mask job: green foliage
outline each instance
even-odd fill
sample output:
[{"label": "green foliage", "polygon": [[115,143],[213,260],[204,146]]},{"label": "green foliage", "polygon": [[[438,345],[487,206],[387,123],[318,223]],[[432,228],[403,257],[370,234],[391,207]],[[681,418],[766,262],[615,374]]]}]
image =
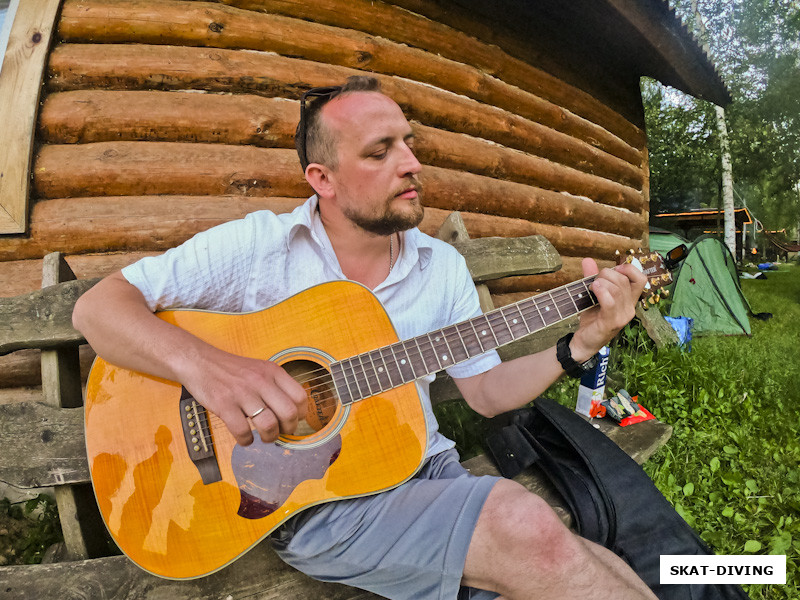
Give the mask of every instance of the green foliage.
[{"label": "green foliage", "polygon": [[31,564],[40,563],[46,549],[54,543],[62,541],[62,537],[56,503],[50,495],[41,494],[23,503],[12,503],[6,498],[0,499],[0,564]]},{"label": "green foliage", "polygon": [[[699,0],[697,4],[708,31],[704,42],[709,43],[711,56],[731,92],[734,101],[725,110],[730,141],[734,182],[739,200],[743,200],[768,229],[795,228],[800,218],[800,195],[797,187],[800,182],[800,111],[800,5],[794,0],[749,0],[733,3],[722,0]],[[643,89],[651,170],[651,212],[655,214],[683,208],[720,206],[720,155],[712,106],[707,103],[661,87],[651,82],[644,82]],[[689,0],[680,0],[674,3],[678,11],[691,26],[696,20]]]}]

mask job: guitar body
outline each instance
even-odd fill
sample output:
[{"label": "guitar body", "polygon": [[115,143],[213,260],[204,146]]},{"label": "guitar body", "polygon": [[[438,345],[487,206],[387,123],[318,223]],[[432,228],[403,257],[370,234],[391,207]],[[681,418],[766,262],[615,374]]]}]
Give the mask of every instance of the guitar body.
[{"label": "guitar body", "polygon": [[[300,510],[320,503],[376,493],[395,487],[413,476],[425,456],[427,435],[424,412],[415,383],[408,383],[357,402],[341,403],[327,375],[330,363],[399,341],[393,327],[381,304],[369,290],[353,282],[339,281],[318,285],[268,309],[248,314],[230,314],[185,310],[160,312],[159,317],[230,353],[278,362],[301,381],[308,379],[310,409],[304,434],[282,437],[277,443],[265,444],[258,439],[247,448],[238,445],[218,417],[204,411],[179,384],[116,367],[98,358],[90,372],[85,403],[86,444],[93,486],[103,519],[120,549],[143,569],[163,577],[180,579],[204,576],[229,564]],[[323,388],[313,386],[327,380]]]}]

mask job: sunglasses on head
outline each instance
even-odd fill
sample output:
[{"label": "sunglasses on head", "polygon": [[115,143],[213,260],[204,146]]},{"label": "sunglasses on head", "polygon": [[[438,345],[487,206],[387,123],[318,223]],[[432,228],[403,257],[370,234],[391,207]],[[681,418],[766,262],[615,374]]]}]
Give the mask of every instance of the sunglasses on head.
[{"label": "sunglasses on head", "polygon": [[300,118],[296,134],[297,141],[296,144],[302,168],[305,171],[309,163],[306,146],[307,126],[307,106],[310,102],[309,99],[322,98],[329,100],[337,96],[342,90],[342,86],[327,86],[323,87],[311,88],[302,95],[300,101]]}]

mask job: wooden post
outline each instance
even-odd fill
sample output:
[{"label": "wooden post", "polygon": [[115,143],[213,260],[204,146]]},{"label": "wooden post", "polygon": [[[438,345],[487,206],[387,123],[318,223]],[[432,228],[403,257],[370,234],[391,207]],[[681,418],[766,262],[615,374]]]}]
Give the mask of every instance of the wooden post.
[{"label": "wooden post", "polygon": [[[105,529],[98,511],[91,484],[83,483],[74,485],[56,485],[54,489],[63,534],[68,557],[75,561],[107,555]],[[42,391],[45,403],[60,408],[78,408],[82,406],[82,394],[78,345],[41,351]],[[60,253],[55,252],[44,256],[43,263],[42,288],[77,278]]]},{"label": "wooden post", "polygon": [[[460,213],[456,212],[452,212],[444,221],[436,235],[438,239],[445,241],[451,244],[468,241],[470,237]],[[484,313],[494,309],[495,307],[488,288],[486,284],[480,284],[475,286],[478,293],[481,308]]]},{"label": "wooden post", "polygon": [[28,198],[30,183],[31,159],[40,92],[52,33],[61,0],[26,0],[19,2],[11,28],[8,44],[0,73],[0,122],[3,128],[3,143],[0,149],[0,198],[0,234],[25,232],[27,228]]}]

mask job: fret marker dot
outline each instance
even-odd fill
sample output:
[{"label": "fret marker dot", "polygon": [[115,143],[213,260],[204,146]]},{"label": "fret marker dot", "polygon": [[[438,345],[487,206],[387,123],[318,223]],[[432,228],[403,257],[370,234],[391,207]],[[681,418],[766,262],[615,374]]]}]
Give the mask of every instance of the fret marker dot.
[{"label": "fret marker dot", "polygon": [[545,308],[545,311],[549,311],[550,309],[549,305],[548,307],[547,305]]},{"label": "fret marker dot", "polygon": [[448,356],[446,355],[442,355],[442,359],[446,361],[447,359],[448,361]]},{"label": "fret marker dot", "polygon": [[401,359],[400,363],[404,365],[406,364],[406,360],[405,359]]},{"label": "fret marker dot", "polygon": [[518,322],[518,320],[517,319],[513,319],[512,322],[513,324],[517,324]]},{"label": "fret marker dot", "polygon": [[378,372],[381,373],[384,371],[383,367],[378,367]]},{"label": "fret marker dot", "polygon": [[482,333],[480,334],[485,336],[487,332],[485,331],[487,330],[483,330],[480,332]]},{"label": "fret marker dot", "polygon": [[580,298],[584,297],[583,296],[582,292],[581,294],[580,292],[577,297]]},{"label": "fret marker dot", "polygon": [[439,342],[441,338],[440,337],[436,337],[435,340],[437,342]]}]

